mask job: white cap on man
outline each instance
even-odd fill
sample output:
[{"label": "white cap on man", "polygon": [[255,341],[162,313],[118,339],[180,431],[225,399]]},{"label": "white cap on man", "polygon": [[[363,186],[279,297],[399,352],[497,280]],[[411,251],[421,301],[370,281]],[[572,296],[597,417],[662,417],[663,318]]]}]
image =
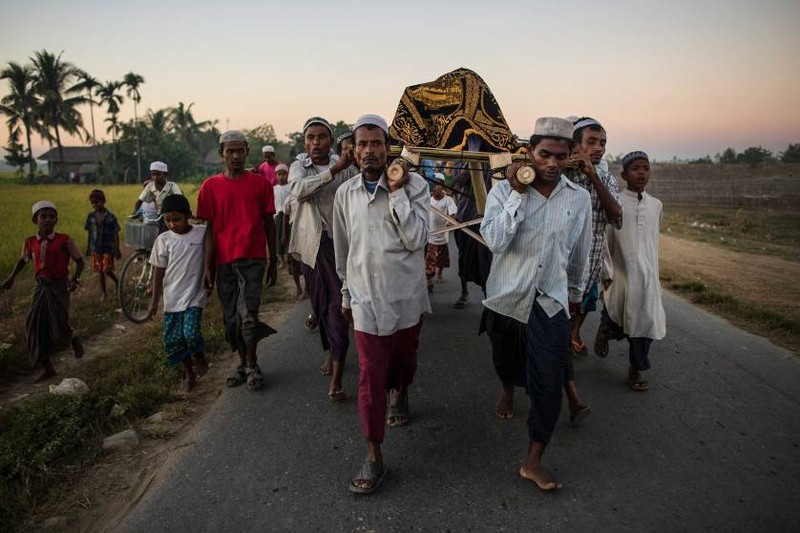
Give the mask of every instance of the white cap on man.
[{"label": "white cap on man", "polygon": [[164,173],[168,173],[168,168],[166,163],[159,161],[155,161],[150,164],[150,172],[155,171]]},{"label": "white cap on man", "polygon": [[266,145],[262,147],[262,153],[266,154],[267,153],[275,153],[275,150],[273,146],[269,145]]},{"label": "white cap on man", "polygon": [[355,130],[362,126],[369,125],[377,126],[387,134],[388,134],[388,125],[386,120],[382,117],[378,115],[374,114],[366,114],[359,117],[353,127],[353,131],[355,132]]}]

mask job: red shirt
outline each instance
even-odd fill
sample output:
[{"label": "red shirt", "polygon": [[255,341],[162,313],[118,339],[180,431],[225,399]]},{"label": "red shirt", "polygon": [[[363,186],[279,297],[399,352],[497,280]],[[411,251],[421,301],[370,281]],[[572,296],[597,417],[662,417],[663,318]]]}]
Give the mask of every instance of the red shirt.
[{"label": "red shirt", "polygon": [[275,168],[281,163],[277,162],[273,165],[266,162],[266,161],[259,166],[259,174],[268,180],[273,186],[277,184],[277,178]]},{"label": "red shirt", "polygon": [[82,257],[76,245],[69,235],[54,232],[46,237],[36,235],[25,239],[23,247],[22,258],[25,262],[34,261],[34,271],[35,277],[41,276],[50,279],[67,279],[69,274],[68,270],[70,258],[78,259]]},{"label": "red shirt", "polygon": [[275,212],[273,187],[268,181],[258,174],[246,172],[241,176],[233,179],[220,174],[207,178],[200,187],[196,218],[212,222],[216,264],[229,263],[237,259],[266,259],[266,236],[264,230],[264,219],[268,216],[273,216]]}]

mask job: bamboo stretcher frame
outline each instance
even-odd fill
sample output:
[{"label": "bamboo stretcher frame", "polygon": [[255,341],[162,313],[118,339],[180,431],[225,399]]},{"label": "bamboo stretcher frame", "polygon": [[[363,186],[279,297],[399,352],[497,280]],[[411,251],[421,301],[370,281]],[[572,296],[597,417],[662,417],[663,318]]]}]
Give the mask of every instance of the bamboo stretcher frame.
[{"label": "bamboo stretcher frame", "polygon": [[[416,147],[406,147],[406,149],[419,155],[421,159],[433,159],[458,162],[467,162],[470,173],[473,193],[479,218],[464,222],[460,222],[456,219],[437,210],[433,212],[448,222],[452,226],[430,233],[434,235],[459,229],[472,238],[484,245],[486,244],[482,237],[477,233],[467,228],[483,221],[487,194],[481,163],[489,163],[491,155],[496,157],[497,153],[469,151],[458,151],[438,148]],[[390,146],[389,155],[399,157],[403,149],[402,145]],[[511,154],[511,161],[526,161],[528,156],[524,154]]]}]

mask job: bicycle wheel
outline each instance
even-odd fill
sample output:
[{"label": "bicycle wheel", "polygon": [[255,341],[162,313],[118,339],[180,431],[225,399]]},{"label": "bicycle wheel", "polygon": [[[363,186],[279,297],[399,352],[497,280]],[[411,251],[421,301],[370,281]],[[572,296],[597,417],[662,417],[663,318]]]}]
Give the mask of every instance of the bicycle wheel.
[{"label": "bicycle wheel", "polygon": [[125,316],[134,323],[143,323],[147,318],[147,313],[153,296],[152,283],[152,267],[149,262],[149,252],[145,250],[137,250],[125,263],[121,272],[118,285],[118,297],[120,306]]}]

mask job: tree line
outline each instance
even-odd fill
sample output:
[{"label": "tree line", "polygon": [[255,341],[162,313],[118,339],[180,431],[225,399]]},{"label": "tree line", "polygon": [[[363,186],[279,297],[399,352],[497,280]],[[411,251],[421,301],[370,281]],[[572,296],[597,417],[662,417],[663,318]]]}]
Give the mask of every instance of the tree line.
[{"label": "tree line", "polygon": [[[219,133],[215,121],[197,121],[192,112],[192,104],[183,103],[156,111],[148,110],[143,118],[139,116],[138,105],[142,101],[141,88],[145,81],[144,77],[133,72],[126,73],[121,80],[99,81],[83,69],[62,58],[63,53],[55,54],[46,50],[34,52],[26,65],[11,60],[0,72],[0,79],[5,80],[9,91],[0,101],[0,114],[5,115],[9,136],[5,159],[9,165],[16,167],[32,181],[37,167],[32,150],[32,137],[36,135],[59,152],[59,161],[65,161],[62,136],[66,134],[78,138],[85,144],[108,148],[98,153],[111,154],[96,162],[102,167],[102,180],[112,182],[124,181],[135,170],[137,177],[142,178],[142,163],[155,159],[169,160],[177,178],[201,171],[205,155],[216,146]],[[95,107],[105,111],[105,133],[111,136],[111,142],[99,140],[95,118]],[[134,119],[123,123],[119,116],[126,97],[133,103]],[[65,180],[63,166],[57,164],[53,178]],[[89,124],[85,123],[81,108],[89,110]]]}]

